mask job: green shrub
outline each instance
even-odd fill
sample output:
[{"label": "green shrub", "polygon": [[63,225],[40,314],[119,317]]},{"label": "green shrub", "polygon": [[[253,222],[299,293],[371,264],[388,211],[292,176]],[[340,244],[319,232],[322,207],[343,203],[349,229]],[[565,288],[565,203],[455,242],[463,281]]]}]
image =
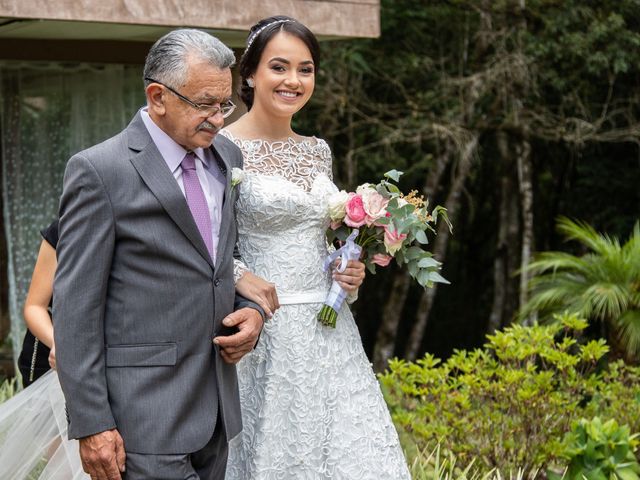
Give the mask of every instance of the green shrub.
[{"label": "green shrub", "polygon": [[0,404],[12,397],[17,391],[16,378],[7,379],[0,384]]},{"label": "green shrub", "polygon": [[484,348],[471,351],[458,351],[444,363],[429,354],[414,364],[396,359],[390,363],[390,370],[380,376],[386,399],[410,460],[420,451],[428,451],[439,443],[444,452],[451,452],[462,465],[469,465],[473,460],[484,473],[496,469],[504,472],[517,472],[520,468],[528,479],[534,471],[545,471],[550,468],[563,470],[566,463],[562,439],[574,420],[597,416],[615,419],[635,432],[640,430],[640,373],[638,368],[625,365],[620,361],[607,365],[605,358],[609,348],[603,340],[580,343],[580,334],[588,324],[572,314],[556,315],[557,324],[528,327],[516,325],[490,336]]},{"label": "green shrub", "polygon": [[589,480],[607,480],[611,479],[630,480],[639,480],[640,466],[633,452],[638,444],[636,439],[637,435],[631,435],[628,426],[621,427],[613,418],[603,424],[598,416],[591,420],[581,419],[573,423],[573,428],[565,437],[563,456],[570,462],[567,472],[562,476],[549,472],[549,480],[581,480],[585,478]]}]

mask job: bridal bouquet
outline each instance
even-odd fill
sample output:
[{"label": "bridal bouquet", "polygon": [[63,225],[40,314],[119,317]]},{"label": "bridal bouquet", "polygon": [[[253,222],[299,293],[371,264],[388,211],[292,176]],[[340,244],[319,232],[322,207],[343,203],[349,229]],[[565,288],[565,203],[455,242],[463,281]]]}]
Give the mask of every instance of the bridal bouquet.
[{"label": "bridal bouquet", "polygon": [[[406,266],[410,275],[423,287],[432,287],[434,283],[450,283],[438,273],[442,264],[421,246],[428,244],[427,232],[435,232],[435,226],[439,216],[451,227],[444,208],[436,205],[429,213],[427,201],[415,191],[411,191],[408,195],[404,195],[393,182],[397,182],[402,173],[393,169],[384,175],[384,179],[377,184],[366,183],[358,187],[355,192],[340,191],[329,197],[329,211],[331,223],[327,236],[330,243],[337,239],[344,245],[326,258],[324,266],[326,270],[335,259],[341,257],[341,263],[337,270],[343,272],[349,260],[361,258],[369,270],[375,274],[376,266],[385,267],[394,259],[401,266]],[[324,304],[318,315],[318,320],[328,326],[335,327],[337,312],[346,298],[346,293],[335,280]]]}]

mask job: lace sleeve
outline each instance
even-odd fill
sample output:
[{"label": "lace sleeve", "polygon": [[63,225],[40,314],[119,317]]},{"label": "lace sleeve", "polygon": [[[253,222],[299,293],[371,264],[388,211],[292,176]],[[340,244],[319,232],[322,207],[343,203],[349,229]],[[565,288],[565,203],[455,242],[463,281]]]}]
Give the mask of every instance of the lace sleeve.
[{"label": "lace sleeve", "polygon": [[320,154],[318,155],[321,160],[320,165],[320,170],[324,173],[333,181],[333,162],[332,153],[330,148],[326,141],[322,139],[318,139],[318,143],[317,145]]},{"label": "lace sleeve", "polygon": [[236,284],[244,274],[245,272],[249,271],[249,268],[241,260],[234,258],[233,263],[233,272],[234,284]]}]

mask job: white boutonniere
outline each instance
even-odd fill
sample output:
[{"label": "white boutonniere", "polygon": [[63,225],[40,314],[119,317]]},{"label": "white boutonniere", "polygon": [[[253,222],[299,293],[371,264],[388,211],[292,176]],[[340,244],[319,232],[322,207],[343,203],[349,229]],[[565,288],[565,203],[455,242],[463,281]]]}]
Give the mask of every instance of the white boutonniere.
[{"label": "white boutonniere", "polygon": [[243,170],[239,168],[235,167],[233,169],[232,167],[231,178],[231,188],[233,188],[243,181],[245,177],[245,174]]}]

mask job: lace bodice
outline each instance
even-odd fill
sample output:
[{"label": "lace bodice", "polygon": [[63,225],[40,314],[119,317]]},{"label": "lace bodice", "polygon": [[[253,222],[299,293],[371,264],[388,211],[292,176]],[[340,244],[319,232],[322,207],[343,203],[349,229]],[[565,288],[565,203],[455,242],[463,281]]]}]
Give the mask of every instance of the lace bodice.
[{"label": "lace bodice", "polygon": [[245,179],[239,184],[240,194],[236,205],[240,252],[244,261],[252,272],[276,284],[279,294],[315,291],[327,291],[330,285],[330,275],[322,271],[322,263],[328,252],[325,232],[329,223],[327,197],[337,189],[331,180],[331,152],[325,141],[313,138],[299,141],[291,138],[286,141],[270,142],[259,140],[242,140],[223,130],[222,133],[239,146],[244,156]]}]

